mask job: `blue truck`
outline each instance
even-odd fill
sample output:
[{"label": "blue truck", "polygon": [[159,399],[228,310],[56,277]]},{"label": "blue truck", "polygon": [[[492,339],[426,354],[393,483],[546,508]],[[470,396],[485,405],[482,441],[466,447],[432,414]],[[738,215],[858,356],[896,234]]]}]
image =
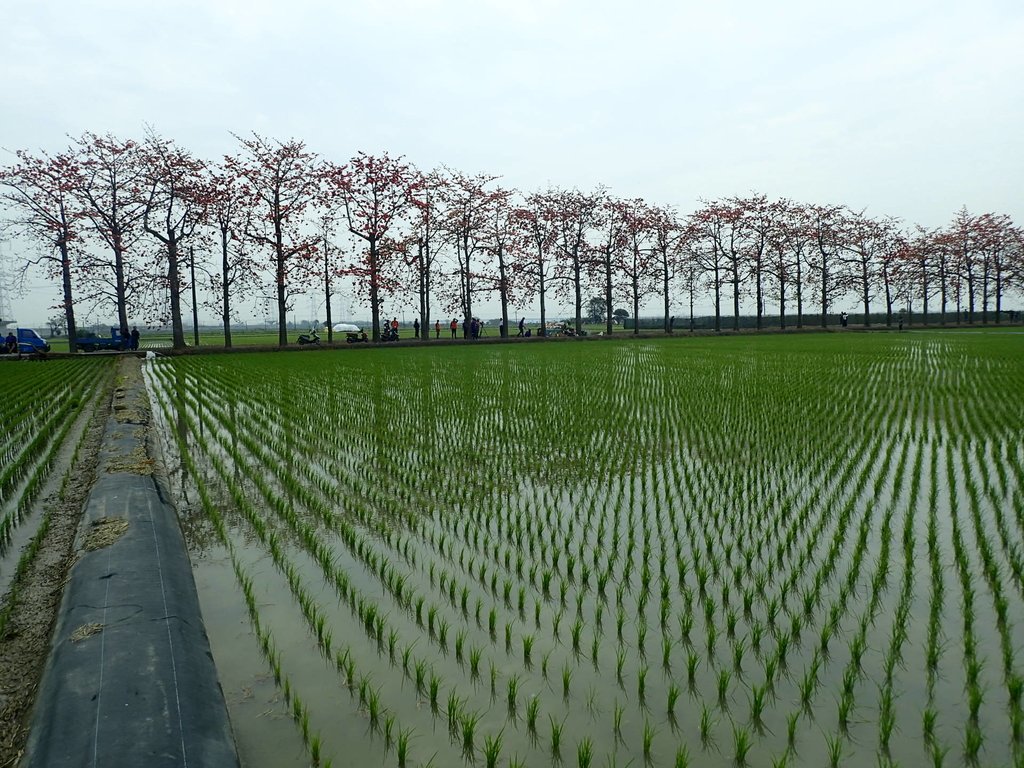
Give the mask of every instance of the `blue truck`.
[{"label": "blue truck", "polygon": [[119,327],[114,326],[110,326],[110,337],[99,336],[94,333],[86,331],[79,334],[76,339],[76,349],[83,352],[92,352],[102,350],[122,350],[128,348],[127,339],[121,335]]},{"label": "blue truck", "polygon": [[0,341],[3,341],[7,334],[14,334],[17,341],[17,350],[8,350],[4,344],[2,351],[7,353],[30,354],[44,354],[50,351],[50,346],[34,329],[26,328],[19,328],[15,329],[9,329],[6,334],[0,332]]}]

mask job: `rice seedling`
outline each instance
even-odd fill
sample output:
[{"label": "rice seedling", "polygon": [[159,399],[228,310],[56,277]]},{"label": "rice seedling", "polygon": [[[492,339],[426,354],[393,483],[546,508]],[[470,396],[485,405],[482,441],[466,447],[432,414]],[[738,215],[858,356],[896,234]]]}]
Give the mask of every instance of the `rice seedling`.
[{"label": "rice seedling", "polygon": [[564,721],[556,720],[553,716],[549,714],[550,730],[550,751],[553,757],[558,757],[561,752],[561,742],[562,732],[564,725]]},{"label": "rice seedling", "polygon": [[436,718],[439,712],[439,700],[440,678],[432,672],[431,673],[429,684],[429,701],[431,712]]},{"label": "rice seedling", "polygon": [[398,768],[405,768],[408,764],[409,748],[409,744],[414,731],[410,728],[406,729],[400,728],[398,732],[396,743],[396,753]]},{"label": "rice seedling", "polygon": [[520,679],[518,675],[514,675],[507,680],[507,693],[508,713],[510,718],[515,719],[518,711],[518,692],[520,684]]},{"label": "rice seedling", "polygon": [[644,760],[647,765],[653,763],[653,756],[652,747],[656,731],[654,727],[649,721],[645,719],[642,735],[642,747]]},{"label": "rice seedling", "polygon": [[675,717],[675,709],[680,693],[679,687],[673,682],[671,682],[668,689],[666,711],[670,719]]},{"label": "rice seedling", "polygon": [[705,705],[702,708],[699,724],[699,735],[702,746],[706,749],[714,743],[713,736],[713,731],[717,721],[712,714],[711,710]]},{"label": "rice seedling", "polygon": [[502,742],[503,730],[494,736],[487,735],[484,742],[483,753],[485,764],[488,768],[497,768],[502,746]]},{"label": "rice seedling", "polygon": [[528,733],[535,738],[537,732],[537,718],[539,713],[540,701],[538,696],[533,696],[528,699],[526,709],[526,721]]},{"label": "rice seedling", "polygon": [[787,748],[791,751],[795,751],[795,743],[799,716],[799,712],[790,712],[786,718],[786,738]]},{"label": "rice seedling", "polygon": [[577,744],[577,764],[578,768],[590,768],[593,758],[593,746],[589,737],[585,737]]},{"label": "rice seedling", "polygon": [[697,669],[700,663],[700,657],[692,651],[687,654],[686,668],[687,682],[688,687],[691,692],[695,690],[696,684],[696,677]]},{"label": "rice seedling", "polygon": [[478,713],[472,712],[467,712],[463,709],[459,720],[461,728],[462,740],[462,751],[464,756],[469,760],[473,760],[475,756],[475,740],[476,728],[479,723],[482,716]]},{"label": "rice seedling", "polygon": [[734,761],[737,766],[746,766],[748,755],[753,745],[751,737],[747,730],[738,726],[734,726],[733,730],[734,740]]},{"label": "rice seedling", "polygon": [[617,699],[614,704],[613,713],[613,734],[618,741],[622,738],[622,720],[625,712],[625,708]]},{"label": "rice seedling", "polygon": [[842,762],[843,750],[843,737],[840,735],[826,735],[826,746],[828,757],[828,763],[830,768],[838,768]]},{"label": "rice seedling", "polygon": [[423,696],[426,689],[426,682],[427,664],[425,660],[417,660],[415,663],[415,691],[421,696]]},{"label": "rice seedling", "polygon": [[561,676],[562,682],[563,699],[568,700],[570,693],[570,689],[573,673],[571,667],[567,664],[563,667]]},{"label": "rice seedling", "polygon": [[529,670],[532,666],[532,651],[534,643],[534,635],[523,635],[522,640],[523,660],[524,666]]},{"label": "rice seedling", "polygon": [[963,737],[963,754],[965,762],[969,765],[978,765],[980,760],[980,753],[983,745],[984,739],[983,735],[978,725],[973,722],[969,722]]},{"label": "rice seedling", "polygon": [[729,707],[729,689],[732,675],[730,671],[726,669],[720,669],[717,678],[717,691],[719,708],[723,711],[727,711]]}]

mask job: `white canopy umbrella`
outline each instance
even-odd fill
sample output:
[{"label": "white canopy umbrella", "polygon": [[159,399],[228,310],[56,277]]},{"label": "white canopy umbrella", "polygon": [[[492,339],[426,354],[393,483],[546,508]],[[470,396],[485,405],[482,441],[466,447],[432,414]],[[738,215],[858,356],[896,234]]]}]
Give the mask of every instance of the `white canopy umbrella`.
[{"label": "white canopy umbrella", "polygon": [[361,329],[357,325],[349,323],[338,323],[333,326],[333,332],[354,332],[358,333]]}]

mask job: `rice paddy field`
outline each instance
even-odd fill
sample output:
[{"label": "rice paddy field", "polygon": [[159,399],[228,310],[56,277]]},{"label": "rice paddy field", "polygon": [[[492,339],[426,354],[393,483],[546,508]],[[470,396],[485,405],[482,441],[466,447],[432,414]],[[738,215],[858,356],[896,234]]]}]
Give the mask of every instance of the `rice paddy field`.
[{"label": "rice paddy field", "polygon": [[206,622],[245,765],[252,766],[627,766],[1024,765],[1024,334],[918,332],[615,341],[163,358],[148,361],[146,372],[193,560]]},{"label": "rice paddy field", "polygon": [[50,508],[40,503],[47,494],[57,497],[72,478],[68,473],[80,448],[87,417],[97,396],[109,385],[113,370],[110,360],[78,359],[49,360],[42,362],[7,361],[0,365],[0,390],[3,396],[3,416],[0,420],[0,597],[0,634],[6,626],[14,597],[9,591],[34,558],[48,529]]}]

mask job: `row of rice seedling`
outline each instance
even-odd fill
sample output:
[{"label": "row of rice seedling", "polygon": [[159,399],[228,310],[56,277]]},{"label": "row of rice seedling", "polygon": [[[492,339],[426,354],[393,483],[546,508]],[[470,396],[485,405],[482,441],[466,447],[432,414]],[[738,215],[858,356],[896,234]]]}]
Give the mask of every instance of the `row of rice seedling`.
[{"label": "row of rice seedling", "polygon": [[[68,436],[90,410],[91,402],[103,383],[108,381],[112,367],[105,361],[79,360],[53,360],[37,364],[8,363],[3,366],[4,382],[5,417],[0,424],[0,594],[6,590],[14,571],[8,564],[13,553],[38,535],[39,518],[26,519],[44,485],[52,478],[55,459],[65,447]],[[19,531],[24,522],[29,526]]]},{"label": "row of rice seedling", "polygon": [[[1022,607],[1019,583],[1008,578],[1020,550],[1020,513],[997,510],[997,501],[1020,502],[1021,446],[1006,444],[1022,413],[1006,407],[1015,359],[990,341],[882,338],[700,341],[303,356],[300,368],[276,355],[158,361],[151,381],[194,464],[193,478],[223,510],[225,540],[241,563],[271,562],[278,576],[267,584],[266,603],[293,602],[308,640],[284,647],[278,609],[256,606],[253,625],[275,635],[290,689],[321,724],[324,754],[340,749],[332,734],[362,723],[364,756],[372,761],[536,764],[540,761],[773,764],[920,761],[1009,759],[1020,747],[993,727],[998,684],[1012,732],[1020,698],[1014,612]],[[947,635],[951,619],[977,610],[983,588],[992,626],[979,633],[976,618],[959,654]],[[974,713],[944,696],[958,661]],[[981,385],[951,361],[976,360],[975,375],[999,374]],[[990,654],[1002,660],[999,677],[975,667]],[[958,562],[970,579],[953,585],[946,576]],[[1005,422],[988,418],[985,401],[995,398]],[[356,705],[331,721],[339,694]],[[319,664],[336,672],[333,681],[306,670]],[[921,605],[930,619],[919,628],[912,619]],[[997,456],[1002,470],[981,467]]]}]

